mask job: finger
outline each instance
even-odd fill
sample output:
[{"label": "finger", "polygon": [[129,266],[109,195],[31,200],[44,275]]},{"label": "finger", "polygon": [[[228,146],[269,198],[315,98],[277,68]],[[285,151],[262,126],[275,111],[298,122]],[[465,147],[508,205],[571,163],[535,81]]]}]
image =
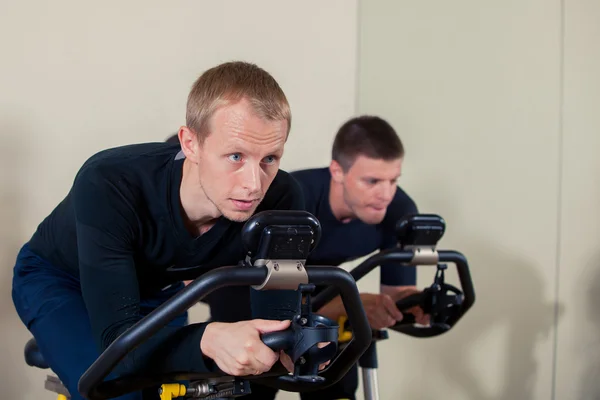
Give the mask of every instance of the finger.
[{"label": "finger", "polygon": [[395,323],[397,321],[401,321],[403,317],[402,313],[397,308],[395,303],[390,296],[384,294],[383,299],[383,304],[386,310],[389,314],[391,317],[395,319]]},{"label": "finger", "polygon": [[419,293],[423,292],[416,287],[408,287],[399,292],[397,296],[396,295],[397,300],[399,300],[409,296],[410,295],[418,293]]},{"label": "finger", "polygon": [[251,363],[252,368],[252,373],[255,374],[259,374],[264,373],[269,371],[278,359],[278,355],[275,355],[275,361],[271,362],[265,362],[259,358],[255,358]]},{"label": "finger", "polygon": [[272,366],[278,359],[278,354],[274,352],[260,340],[259,336],[257,331],[249,331],[250,335],[240,352],[236,353],[235,359],[235,367],[241,369],[244,374],[253,374],[262,373],[270,370]]},{"label": "finger", "polygon": [[224,372],[225,374],[230,375],[235,375],[233,370],[229,364],[225,362],[218,358],[215,358],[214,360],[220,370]]},{"label": "finger", "polygon": [[293,372],[294,370],[294,366],[292,361],[290,357],[285,352],[281,351],[280,352],[280,361],[289,372]]},{"label": "finger", "polygon": [[249,375],[258,375],[266,372],[270,370],[272,366],[265,363],[258,359],[251,353],[247,353],[246,355],[241,358],[235,359],[234,369],[238,372],[234,375],[240,376]]},{"label": "finger", "polygon": [[378,330],[387,328],[395,324],[396,320],[390,315],[385,307],[381,306],[377,311],[374,317],[375,321],[373,328]]},{"label": "finger", "polygon": [[[387,328],[396,325],[397,322],[398,324],[398,319],[397,319],[390,317],[389,316],[387,323],[385,327]],[[401,317],[400,320],[402,319]]]},{"label": "finger", "polygon": [[256,361],[264,371],[269,371],[279,358],[279,352],[275,352],[263,343],[262,341],[258,340],[254,351],[253,356]]},{"label": "finger", "polygon": [[262,333],[266,333],[280,331],[286,329],[290,326],[291,321],[289,320],[277,321],[279,320],[273,320],[257,319],[252,321],[256,329],[257,329]]},{"label": "finger", "polygon": [[378,329],[377,326],[377,321],[374,317],[373,314],[369,313],[366,315],[368,316],[368,320],[369,324],[372,329]]},{"label": "finger", "polygon": [[383,328],[386,324],[387,317],[388,317],[387,313],[382,313],[379,309],[378,311],[374,311],[370,313],[369,314],[369,322],[370,324],[372,329],[377,329],[375,330],[383,329]]},{"label": "finger", "polygon": [[417,320],[419,324],[424,325],[429,325],[430,323],[430,315],[426,314],[425,313],[421,311],[421,314]]},{"label": "finger", "polygon": [[323,370],[330,362],[326,362],[326,363],[321,364],[320,363],[319,370]]},{"label": "finger", "polygon": [[404,310],[404,313],[408,313],[412,314],[415,318],[416,319],[422,316],[423,313],[422,312],[420,308],[421,307],[415,306],[408,309]]},{"label": "finger", "polygon": [[412,308],[408,311],[411,313],[415,316],[415,321],[423,321],[426,315],[423,310],[418,306],[416,306]]}]

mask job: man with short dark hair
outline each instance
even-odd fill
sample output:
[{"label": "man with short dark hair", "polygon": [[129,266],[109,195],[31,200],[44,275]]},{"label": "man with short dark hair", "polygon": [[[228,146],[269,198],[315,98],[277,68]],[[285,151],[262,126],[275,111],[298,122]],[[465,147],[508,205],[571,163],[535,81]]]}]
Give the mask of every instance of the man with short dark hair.
[{"label": "man with short dark hair", "polygon": [[[399,187],[397,182],[401,175],[405,152],[404,146],[394,129],[388,122],[377,116],[360,116],[349,120],[340,127],[333,142],[332,157],[329,167],[300,170],[291,173],[302,187],[307,210],[317,217],[322,227],[322,236],[318,245],[308,258],[307,265],[338,265],[397,245],[394,228],[397,221],[404,216],[417,213],[417,206],[411,197]],[[393,265],[381,265],[380,293],[361,293],[361,298],[372,329],[383,329],[391,326],[404,317],[395,305],[395,301],[416,292],[416,267],[400,267]],[[300,394],[303,400],[315,400],[354,399],[358,384],[358,366],[354,366],[341,381],[321,391]],[[252,290],[253,316],[271,318],[272,315],[261,314],[266,310],[273,310],[294,300],[293,293],[280,292],[277,299]],[[345,312],[341,299],[338,297],[317,312],[337,321]],[[252,385],[253,394],[247,398],[257,399],[273,398],[275,391],[269,388]],[[417,323],[428,324],[428,318],[418,306],[405,311],[413,314]]]}]

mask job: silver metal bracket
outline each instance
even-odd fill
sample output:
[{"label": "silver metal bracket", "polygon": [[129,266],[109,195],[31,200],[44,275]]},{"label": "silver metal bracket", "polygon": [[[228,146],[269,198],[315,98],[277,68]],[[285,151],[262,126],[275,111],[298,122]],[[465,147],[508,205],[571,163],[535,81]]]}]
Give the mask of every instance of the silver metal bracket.
[{"label": "silver metal bracket", "polygon": [[254,289],[259,290],[298,290],[298,286],[301,284],[308,284],[308,275],[305,268],[305,260],[270,260],[258,259],[254,264],[254,266],[266,266],[268,271],[267,277],[261,285],[253,286]]},{"label": "silver metal bracket", "polygon": [[439,261],[439,255],[437,250],[435,246],[422,246],[413,245],[404,247],[408,250],[413,250],[414,254],[410,264],[413,265],[437,265]]},{"label": "silver metal bracket", "polygon": [[62,395],[70,399],[70,394],[67,388],[66,388],[58,377],[50,375],[47,375],[44,385],[45,389]]}]

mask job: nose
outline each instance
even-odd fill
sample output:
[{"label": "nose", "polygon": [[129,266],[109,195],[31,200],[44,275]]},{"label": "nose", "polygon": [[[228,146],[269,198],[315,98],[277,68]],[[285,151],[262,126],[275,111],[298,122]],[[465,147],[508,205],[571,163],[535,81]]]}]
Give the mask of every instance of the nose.
[{"label": "nose", "polygon": [[380,187],[379,194],[379,196],[382,201],[389,202],[391,201],[394,195],[395,191],[395,184],[391,184],[385,183]]},{"label": "nose", "polygon": [[242,184],[245,190],[252,194],[260,192],[261,186],[260,173],[261,167],[256,163],[247,163],[244,167],[243,179]]}]

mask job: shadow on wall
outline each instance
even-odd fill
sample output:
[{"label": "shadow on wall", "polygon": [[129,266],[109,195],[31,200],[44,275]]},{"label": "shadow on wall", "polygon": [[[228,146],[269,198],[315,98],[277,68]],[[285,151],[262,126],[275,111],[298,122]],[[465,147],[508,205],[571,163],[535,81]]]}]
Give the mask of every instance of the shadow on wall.
[{"label": "shadow on wall", "polygon": [[[501,247],[474,237],[473,232],[464,232],[459,221],[466,219],[456,210],[451,210],[452,201],[451,196],[437,196],[445,201],[439,209],[434,206],[431,211],[454,216],[448,223],[448,229],[459,244],[450,246],[467,255],[476,294],[476,303],[448,337],[432,338],[428,344],[430,364],[436,368],[453,393],[461,393],[455,397],[467,400],[533,399],[538,370],[537,352],[539,341],[548,339],[554,328],[555,303],[545,295],[548,291],[543,277],[536,266]],[[501,344],[501,348],[491,350],[484,365],[466,361],[476,351],[477,346],[497,332],[502,333],[507,340]],[[409,398],[432,399],[439,398],[439,393],[420,385],[410,392]],[[492,379],[504,380],[497,388],[489,388],[489,373],[495,374]],[[436,382],[433,373],[429,382]],[[559,316],[565,311],[560,305]],[[491,349],[487,341],[485,351]],[[545,360],[551,360],[546,351]],[[477,354],[478,361],[484,358]]]},{"label": "shadow on wall", "polygon": [[[583,400],[596,399],[600,398],[600,311],[600,254],[597,254],[586,266],[585,272],[581,274],[578,287],[582,288],[585,292],[583,309],[584,313],[578,315],[586,315],[587,320],[593,324],[594,331],[581,336],[587,338],[593,338],[589,342],[580,344],[579,352],[582,360],[586,360],[586,363],[580,387],[578,399]],[[589,326],[587,323],[581,326]],[[578,329],[576,326],[572,329]]]},{"label": "shadow on wall", "polygon": [[[19,230],[25,210],[22,188],[20,180],[23,175],[19,173],[24,168],[24,150],[28,147],[24,145],[27,133],[20,125],[14,123],[0,115],[0,193],[0,266],[0,292],[2,296],[0,303],[0,323],[2,327],[2,339],[0,343],[0,353],[3,357],[0,369],[0,385],[2,389],[4,398],[15,399],[23,398],[24,393],[18,389],[27,388],[28,380],[26,371],[29,367],[25,364],[23,354],[24,345],[30,336],[15,311],[11,295],[13,268],[18,250],[23,245],[21,241],[24,236]],[[38,383],[43,387],[43,379]]]}]

